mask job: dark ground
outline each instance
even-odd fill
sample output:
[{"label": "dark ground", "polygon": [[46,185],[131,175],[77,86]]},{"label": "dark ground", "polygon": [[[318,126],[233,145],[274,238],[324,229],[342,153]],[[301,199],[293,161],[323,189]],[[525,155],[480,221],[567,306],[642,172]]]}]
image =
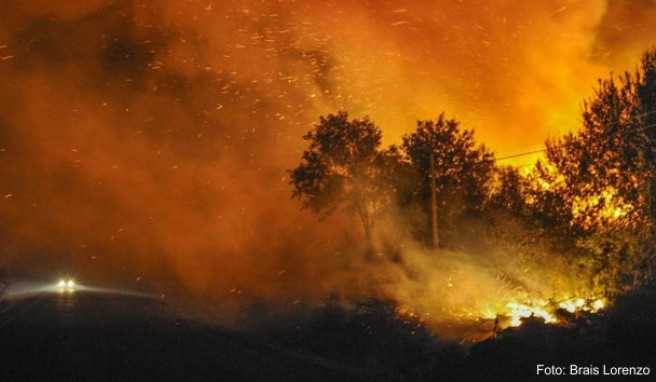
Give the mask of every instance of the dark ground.
[{"label": "dark ground", "polygon": [[557,365],[589,365],[650,366],[653,374],[643,377],[628,377],[623,380],[656,380],[656,294],[646,291],[622,299],[605,315],[579,318],[568,327],[546,326],[538,322],[527,322],[521,329],[502,332],[497,339],[469,346],[441,342],[421,327],[398,319],[387,304],[368,302],[349,312],[336,306],[322,309],[309,314],[280,317],[248,332],[236,332],[178,317],[161,301],[135,297],[87,293],[68,295],[46,294],[0,303],[0,340],[3,360],[0,364],[0,381],[106,381],[158,380],[249,381],[449,381],[618,380],[609,376],[587,377],[535,377],[536,364]]},{"label": "dark ground", "polygon": [[2,346],[2,360],[0,370],[0,381],[28,380],[41,381],[120,381],[175,380],[179,381],[198,380],[217,381],[358,380],[345,371],[322,365],[321,361],[281,351],[272,346],[252,341],[246,336],[200,323],[177,318],[159,301],[133,297],[77,292],[73,295],[45,294],[4,304],[0,314],[0,342]]}]

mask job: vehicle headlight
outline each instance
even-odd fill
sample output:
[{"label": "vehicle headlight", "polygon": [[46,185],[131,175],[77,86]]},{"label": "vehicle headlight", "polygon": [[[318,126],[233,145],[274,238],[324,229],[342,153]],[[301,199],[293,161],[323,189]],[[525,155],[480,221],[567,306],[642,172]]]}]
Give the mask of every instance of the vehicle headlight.
[{"label": "vehicle headlight", "polygon": [[57,289],[61,292],[71,292],[75,291],[76,287],[76,282],[72,279],[60,279],[57,283]]}]

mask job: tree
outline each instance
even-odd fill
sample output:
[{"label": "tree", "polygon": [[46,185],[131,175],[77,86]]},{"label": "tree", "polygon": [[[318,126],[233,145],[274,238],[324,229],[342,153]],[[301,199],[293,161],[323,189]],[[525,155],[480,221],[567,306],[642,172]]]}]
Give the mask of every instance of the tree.
[{"label": "tree", "polygon": [[563,178],[556,168],[548,161],[539,160],[527,177],[526,202],[528,209],[528,214],[532,220],[543,228],[551,231],[562,237],[571,236],[572,232],[572,210],[570,193],[565,184]]},{"label": "tree", "polygon": [[578,244],[593,254],[591,262],[595,273],[613,279],[620,279],[618,284],[631,286],[644,280],[644,275],[654,268],[654,238],[656,234],[656,49],[644,53],[639,69],[633,73],[626,72],[617,79],[613,76],[600,82],[592,97],[584,103],[582,130],[547,142],[547,160],[545,168],[552,168],[557,175],[559,196],[570,212],[570,222]]},{"label": "tree", "polygon": [[492,208],[506,210],[512,213],[521,215],[526,210],[526,197],[528,186],[528,181],[519,171],[516,167],[507,166],[494,169],[494,191],[490,197],[489,204]]},{"label": "tree", "polygon": [[372,232],[376,216],[391,200],[394,190],[389,180],[393,178],[395,165],[400,162],[400,154],[394,146],[386,150],[380,150],[382,134],[379,128],[367,118],[349,120],[346,111],[320,117],[319,123],[302,138],[309,142],[309,147],[302,155],[301,163],[295,168],[289,171],[291,178],[290,184],[294,187],[293,196],[302,200],[304,206],[324,217],[343,207],[354,214],[360,219],[368,245],[371,249]]},{"label": "tree", "polygon": [[574,211],[575,223],[586,229],[609,227],[609,223],[629,224],[636,227],[655,226],[656,218],[656,186],[656,49],[644,54],[640,69],[633,74],[627,72],[618,80],[611,78],[599,81],[599,86],[592,98],[584,103],[583,128],[578,132],[568,134],[560,139],[547,142],[547,159],[550,165],[556,168],[566,184],[566,190]]},{"label": "tree", "polygon": [[644,127],[650,150],[646,154],[646,158],[650,166],[648,210],[652,223],[652,236],[656,237],[656,219],[656,124],[656,48],[645,53],[642,58],[641,69],[636,75],[637,79],[637,96],[639,103],[641,123]]},{"label": "tree", "polygon": [[[419,175],[422,199],[431,199],[431,241],[434,248],[439,247],[438,224],[438,212],[441,208],[449,214],[456,214],[459,206],[461,210],[481,210],[487,194],[487,189],[494,165],[493,154],[483,145],[476,145],[473,130],[461,130],[459,122],[454,119],[446,119],[443,113],[434,121],[418,121],[417,128],[414,132],[403,137],[402,149]],[[446,200],[452,202],[447,205]],[[445,220],[443,215],[441,220]]]}]

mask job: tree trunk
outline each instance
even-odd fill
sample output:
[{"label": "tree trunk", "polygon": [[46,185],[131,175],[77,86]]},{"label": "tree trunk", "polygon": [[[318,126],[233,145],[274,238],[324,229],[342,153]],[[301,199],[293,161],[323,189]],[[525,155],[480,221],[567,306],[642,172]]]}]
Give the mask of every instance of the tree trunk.
[{"label": "tree trunk", "polygon": [[366,248],[366,256],[368,260],[372,260],[374,251],[373,249],[372,228],[372,222],[365,205],[364,208],[360,202],[357,209],[360,218],[365,236]]},{"label": "tree trunk", "polygon": [[429,173],[431,196],[431,217],[432,239],[432,246],[433,250],[439,249],[438,223],[437,207],[436,179],[435,178],[435,170],[434,155],[432,149],[431,151],[429,161]]},{"label": "tree trunk", "polygon": [[365,237],[367,244],[369,248],[372,248],[372,240],[371,227],[369,223],[364,223],[363,229],[364,228]]}]

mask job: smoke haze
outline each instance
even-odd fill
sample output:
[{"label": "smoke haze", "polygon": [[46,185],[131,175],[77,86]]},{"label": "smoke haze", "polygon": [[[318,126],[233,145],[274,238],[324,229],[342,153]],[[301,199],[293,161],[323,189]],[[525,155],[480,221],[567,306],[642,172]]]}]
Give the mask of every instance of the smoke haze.
[{"label": "smoke haze", "polygon": [[342,215],[321,224],[291,200],[285,169],[293,167],[305,146],[301,137],[322,114],[343,108],[356,115],[369,115],[382,127],[387,143],[396,143],[420,119],[433,118],[443,110],[477,131],[477,137],[502,155],[539,148],[544,139],[578,127],[582,100],[590,94],[597,78],[635,66],[641,52],[656,41],[656,1],[384,1],[380,0],[308,2],[289,0],[267,1],[126,1],[5,0],[0,18],[0,247],[1,264],[47,271],[74,270],[99,279],[143,278],[174,281],[198,296],[250,295],[266,298],[321,296],[358,278],[335,242],[357,239],[356,227]]}]

